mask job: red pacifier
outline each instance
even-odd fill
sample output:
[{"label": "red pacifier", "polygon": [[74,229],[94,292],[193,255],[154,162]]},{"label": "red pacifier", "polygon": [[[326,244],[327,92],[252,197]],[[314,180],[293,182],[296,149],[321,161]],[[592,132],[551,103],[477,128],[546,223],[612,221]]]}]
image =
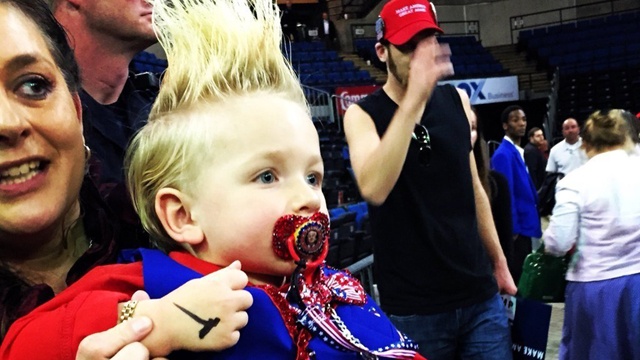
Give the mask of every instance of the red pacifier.
[{"label": "red pacifier", "polygon": [[317,268],[323,262],[327,255],[329,246],[330,229],[328,215],[318,212],[309,217],[294,215],[285,215],[278,219],[274,226],[273,235],[273,248],[275,253],[281,258],[287,260],[291,259],[298,264],[303,263],[307,271]]}]

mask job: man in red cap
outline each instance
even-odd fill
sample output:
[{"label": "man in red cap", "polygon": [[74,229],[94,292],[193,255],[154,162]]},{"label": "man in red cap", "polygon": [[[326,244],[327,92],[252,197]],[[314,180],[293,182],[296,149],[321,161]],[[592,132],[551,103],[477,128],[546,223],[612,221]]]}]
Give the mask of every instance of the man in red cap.
[{"label": "man in red cap", "polygon": [[418,342],[421,354],[432,360],[461,358],[494,359],[512,359],[509,325],[499,292],[515,294],[516,289],[498,240],[488,200],[478,176],[470,143],[470,103],[467,94],[449,85],[437,86],[439,80],[453,73],[448,47],[439,45],[435,34],[444,32],[438,25],[435,10],[427,0],[391,0],[383,8],[376,26],[378,42],[375,46],[379,59],[387,64],[388,78],[383,87],[348,109],[344,121],[344,128],[349,145],[352,165],[361,194],[368,201],[374,244],[374,257],[381,304],[399,329]]}]

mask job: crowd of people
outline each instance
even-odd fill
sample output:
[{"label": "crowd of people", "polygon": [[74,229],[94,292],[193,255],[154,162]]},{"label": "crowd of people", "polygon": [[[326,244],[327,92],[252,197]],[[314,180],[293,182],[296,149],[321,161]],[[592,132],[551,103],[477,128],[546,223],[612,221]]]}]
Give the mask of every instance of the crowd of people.
[{"label": "crowd of people", "polygon": [[[0,359],[145,359],[167,357],[238,359],[256,358],[293,359],[511,359],[512,353],[509,324],[500,294],[515,295],[524,259],[541,239],[550,255],[571,254],[560,359],[640,359],[640,163],[640,119],[623,110],[600,110],[587,118],[581,132],[578,119],[568,118],[562,124],[563,140],[550,148],[540,128],[527,129],[527,115],[521,106],[508,106],[500,116],[505,137],[491,157],[478,118],[465,91],[437,82],[453,73],[450,49],[436,40],[442,32],[433,4],[426,0],[390,0],[383,6],[376,28],[376,54],[387,66],[387,79],[382,87],[350,107],[344,116],[344,129],[357,188],[368,203],[380,304],[375,303],[352,274],[325,266],[330,230],[328,211],[322,190],[323,168],[319,138],[300,84],[279,46],[297,24],[289,1],[281,12],[268,0],[162,1],[0,0],[0,169]],[[154,80],[139,82],[127,67],[135,54],[158,41],[167,56],[168,68],[158,89]],[[553,176],[556,202],[544,233],[539,192]],[[336,42],[335,27],[324,13],[319,29],[328,45]]]}]

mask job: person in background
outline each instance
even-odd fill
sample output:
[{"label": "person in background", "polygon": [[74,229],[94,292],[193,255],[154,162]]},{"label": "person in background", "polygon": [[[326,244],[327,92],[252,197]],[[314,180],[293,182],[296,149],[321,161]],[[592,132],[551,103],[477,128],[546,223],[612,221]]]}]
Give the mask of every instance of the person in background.
[{"label": "person in background", "polygon": [[293,7],[291,0],[286,0],[285,5],[281,10],[281,20],[280,20],[282,31],[286,39],[290,41],[299,41],[297,27],[299,21],[299,17],[296,11]]},{"label": "person in background", "polygon": [[[67,41],[67,36],[42,0],[0,0],[0,88],[0,228],[0,337],[4,346],[7,334],[18,318],[29,315],[36,307],[50,303],[66,288],[74,284],[96,266],[116,262],[117,254],[130,235],[121,228],[118,221],[102,200],[86,169],[91,156],[82,136],[82,109],[79,97],[79,70]],[[209,290],[201,306],[217,306],[216,301],[224,298],[224,289],[230,289],[229,281],[223,277],[217,282],[204,284]],[[117,352],[122,343],[108,342],[112,347],[89,342],[80,347],[81,353],[110,355]],[[26,336],[28,354],[20,358],[34,359],[34,339],[45,341],[46,336],[66,334],[65,329],[43,326],[44,336],[34,337]],[[225,271],[231,280],[247,278],[239,269]],[[120,340],[118,330],[101,336],[101,339]],[[180,296],[194,296],[188,287],[175,292]],[[149,317],[154,321],[162,318],[160,312]],[[145,321],[142,328],[151,328],[151,322]],[[112,310],[116,314],[117,304],[114,300]],[[128,341],[135,342],[138,337],[129,337]],[[229,336],[222,331],[220,339]],[[129,294],[123,301],[133,299]],[[12,357],[0,355],[3,360]]]},{"label": "person in background", "polygon": [[586,122],[582,132],[584,149],[589,159],[587,163],[570,173],[557,183],[556,202],[549,226],[544,234],[545,251],[556,256],[561,256],[573,250],[572,257],[566,276],[568,282],[565,293],[565,315],[559,354],[560,360],[571,360],[599,358],[615,360],[640,359],[640,263],[640,175],[640,157],[633,155],[633,144],[629,136],[629,128],[621,110],[593,112]]},{"label": "person in background", "polygon": [[491,159],[492,169],[504,175],[509,184],[509,192],[511,196],[511,202],[513,233],[513,280],[518,281],[522,272],[522,266],[526,257],[532,250],[532,237],[537,238],[541,236],[541,224],[537,208],[538,198],[536,190],[531,178],[528,173],[524,160],[524,150],[520,146],[521,139],[525,134],[527,121],[523,109],[517,105],[513,105],[506,108],[501,115],[501,120],[505,135],[500,145],[494,153]]},{"label": "person in background", "polygon": [[86,145],[91,149],[92,155],[89,172],[104,199],[117,215],[121,224],[131,235],[129,242],[132,247],[148,246],[148,240],[131,205],[124,183],[123,161],[126,147],[133,135],[146,123],[151,105],[157,93],[158,78],[152,73],[134,75],[128,68],[135,55],[157,42],[151,23],[152,6],[145,0],[47,0],[54,15],[69,35],[69,41],[77,59],[81,76],[81,87],[79,94],[83,108],[83,132]]},{"label": "person in background", "polygon": [[437,86],[437,81],[453,73],[449,48],[438,44],[436,34],[441,33],[432,4],[425,0],[391,0],[383,6],[376,28],[378,42],[375,47],[378,58],[387,64],[387,80],[383,87],[348,108],[343,123],[349,147],[351,162],[359,190],[368,204],[374,244],[375,268],[382,307],[397,327],[419,343],[421,354],[430,359],[481,358],[511,359],[510,331],[499,290],[512,294],[516,292],[492,219],[490,205],[478,175],[470,141],[470,121],[472,110],[466,93],[449,85]]},{"label": "person in background", "polygon": [[546,165],[547,161],[543,153],[540,148],[545,140],[543,131],[540,128],[534,127],[529,130],[528,135],[529,143],[524,148],[524,160],[531,178],[536,189],[538,191],[544,182]]},{"label": "person in background", "polygon": [[324,11],[322,14],[322,18],[320,22],[319,31],[319,36],[325,43],[326,49],[337,50],[339,44],[338,40],[338,36],[336,28],[333,22],[329,18],[328,12]]},{"label": "person in background", "polygon": [[471,141],[479,178],[490,202],[492,215],[502,250],[505,256],[511,273],[515,271],[513,268],[513,228],[511,214],[511,197],[509,191],[509,184],[507,180],[501,173],[490,169],[490,162],[488,145],[484,138],[481,125],[480,126],[475,108],[472,108],[473,112],[471,119]]},{"label": "person in background", "polygon": [[587,161],[586,155],[582,149],[582,140],[580,136],[580,129],[576,120],[572,118],[567,118],[562,125],[562,134],[564,139],[551,148],[546,168],[546,173],[561,173],[565,175],[579,167]]},{"label": "person in background", "polygon": [[[82,336],[114,327],[118,313],[121,321],[153,315],[153,330],[141,341],[153,356],[164,356],[181,349],[181,358],[246,359],[315,359],[338,360],[369,358],[400,359],[422,359],[413,343],[396,329],[351,274],[324,266],[330,235],[326,203],[322,192],[323,164],[318,136],[301,85],[282,53],[278,11],[270,0],[188,0],[170,3],[158,0],[154,3],[154,26],[170,64],[148,122],[134,138],[127,152],[128,185],[137,211],[159,250],[142,249],[122,257],[135,262],[97,268],[53,300],[14,323],[5,340],[0,358],[61,359],[74,352]],[[200,287],[205,282],[223,281],[224,267],[239,269],[239,259],[251,284],[245,291],[239,291],[248,281],[236,281],[230,290]],[[122,303],[119,312],[110,300],[127,298],[138,289],[144,289],[152,299]],[[207,305],[206,300],[215,290],[228,297],[225,303]],[[188,298],[178,296],[184,289],[199,290]],[[31,345],[35,337],[40,343],[36,350]],[[214,345],[237,345],[224,350]],[[48,333],[50,328],[66,331]]]},{"label": "person in background", "polygon": [[144,0],[49,0],[53,14],[67,32],[80,68],[82,88],[80,94],[83,106],[83,124],[86,143],[92,150],[92,155],[100,161],[97,178],[99,184],[117,184],[124,183],[123,161],[126,145],[133,135],[146,121],[155,92],[137,88],[129,71],[129,65],[136,54],[157,42],[151,23],[152,6]]},{"label": "person in background", "polygon": [[549,144],[547,140],[548,139],[543,138],[541,142],[539,143],[537,147],[538,147],[539,151],[541,151],[544,157],[545,161],[545,165],[546,167],[546,163],[549,157]]}]

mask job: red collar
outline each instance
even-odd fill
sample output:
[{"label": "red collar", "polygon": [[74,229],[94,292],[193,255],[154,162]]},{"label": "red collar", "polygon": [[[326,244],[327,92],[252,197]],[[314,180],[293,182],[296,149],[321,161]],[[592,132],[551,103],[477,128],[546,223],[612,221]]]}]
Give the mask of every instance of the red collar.
[{"label": "red collar", "polygon": [[223,267],[214,264],[198,258],[191,254],[185,251],[173,251],[168,254],[173,260],[203,275],[206,275],[222,269]]}]

